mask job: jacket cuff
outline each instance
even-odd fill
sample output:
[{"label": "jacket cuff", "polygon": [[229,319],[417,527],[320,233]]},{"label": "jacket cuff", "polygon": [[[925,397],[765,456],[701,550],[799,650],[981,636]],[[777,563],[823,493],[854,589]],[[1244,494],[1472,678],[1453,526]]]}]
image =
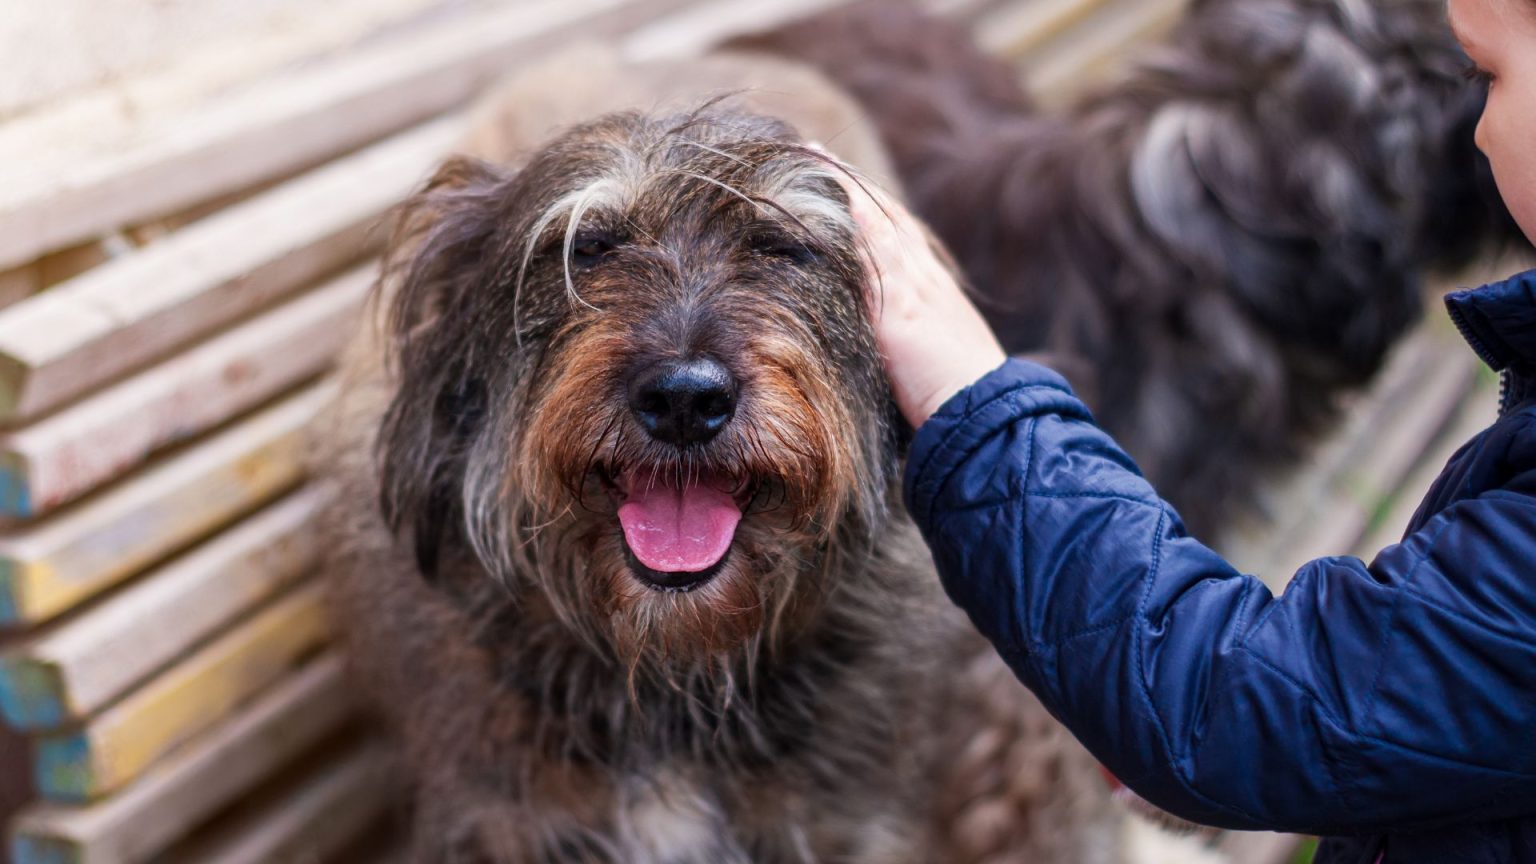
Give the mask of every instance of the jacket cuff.
[{"label": "jacket cuff", "polygon": [[1023,417],[1056,414],[1091,422],[1091,415],[1060,374],[1032,361],[1012,358],[945,402],[916,432],[909,452],[903,488],[908,509],[921,527],[926,525],[947,480],[981,444]]}]

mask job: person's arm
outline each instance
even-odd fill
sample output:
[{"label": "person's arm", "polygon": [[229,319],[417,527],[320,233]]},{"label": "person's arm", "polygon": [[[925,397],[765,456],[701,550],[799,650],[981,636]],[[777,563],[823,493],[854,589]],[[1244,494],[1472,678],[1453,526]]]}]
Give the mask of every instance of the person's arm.
[{"label": "person's arm", "polygon": [[931,548],[947,590],[1048,708],[1128,787],[1175,815],[1216,826],[1334,834],[1531,813],[1536,806],[1536,567],[1528,552],[1536,535],[1536,502],[1526,494],[1496,493],[1456,505],[1368,566],[1355,558],[1324,558],[1304,566],[1280,599],[1193,539],[1055,372],[1015,359],[948,401],[918,430],[907,474],[908,503]]},{"label": "person's arm", "polygon": [[1240,575],[1212,551],[1190,538],[1116,445],[1094,425],[1063,379],[1040,366],[1005,359],[997,341],[925,240],[927,234],[901,205],[883,196],[879,206],[852,183],[848,188],[877,280],[870,293],[871,312],[898,405],[917,432],[908,468],[908,499],[950,593],[1048,707],[1135,791],[1178,816],[1229,827],[1344,833],[1536,813],[1536,476],[1519,479],[1525,486],[1456,504],[1369,565],[1352,558],[1325,558],[1303,567],[1278,601],[1257,579]]}]

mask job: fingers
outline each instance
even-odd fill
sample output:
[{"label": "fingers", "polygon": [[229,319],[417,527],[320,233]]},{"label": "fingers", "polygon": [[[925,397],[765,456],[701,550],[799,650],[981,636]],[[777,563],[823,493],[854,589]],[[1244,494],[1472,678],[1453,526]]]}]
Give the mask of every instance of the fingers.
[{"label": "fingers", "polygon": [[894,245],[890,238],[893,227],[888,216],[882,212],[881,205],[872,196],[867,186],[851,176],[844,174],[838,178],[849,197],[850,212],[859,235],[856,247],[868,280],[864,294],[867,308],[877,322],[883,313],[883,288],[891,260],[890,247]]},{"label": "fingers", "polygon": [[898,298],[914,292],[922,293],[926,282],[936,277],[942,279],[949,274],[931,253],[932,242],[928,231],[904,205],[888,192],[871,183],[845,176],[840,179],[849,196],[851,214],[863,241],[859,246],[859,253],[874,285],[867,295],[873,311],[878,315],[888,292],[898,292]]},{"label": "fingers", "polygon": [[867,294],[876,336],[898,406],[914,427],[920,425],[942,402],[1002,362],[1003,354],[988,326],[963,291],[945,252],[923,224],[888,192],[850,177],[840,178],[848,194],[851,213],[861,237],[860,253],[874,284]]},{"label": "fingers", "polygon": [[870,241],[912,233],[917,227],[916,218],[886,191],[871,183],[863,182],[848,176],[840,178],[850,198],[850,209],[856,224]]}]

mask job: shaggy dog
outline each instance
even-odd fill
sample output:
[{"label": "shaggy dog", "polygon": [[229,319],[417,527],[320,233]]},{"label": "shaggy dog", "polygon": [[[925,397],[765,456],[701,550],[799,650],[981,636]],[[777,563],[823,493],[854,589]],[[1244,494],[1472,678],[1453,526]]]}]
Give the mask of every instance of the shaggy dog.
[{"label": "shaggy dog", "polygon": [[[590,53],[525,75],[493,98],[470,141],[480,159],[454,158],[402,210],[377,303],[382,320],[353,345],[317,466],[336,491],[329,573],[341,626],[362,681],[404,740],[415,779],[415,859],[424,862],[691,864],[1114,862],[1120,822],[1089,757],[1056,726],[946,600],[898,500],[899,433],[864,303],[867,284],[836,160],[803,142],[817,139],[866,172],[881,170],[879,145],[859,128],[855,106],[821,79],[782,64],[724,58],[636,68]],[[655,108],[663,95],[748,87],[746,94],[680,112]]]},{"label": "shaggy dog", "polygon": [[1111,87],[1058,115],[1035,110],[1009,65],[981,54],[968,34],[901,3],[879,0],[841,9],[738,44],[812,62],[858,98],[882,132],[914,208],[953,251],[1010,351],[1051,351],[1094,407],[1096,419],[1121,441],[1197,535],[1209,535],[1252,498],[1267,468],[1284,465],[1335,411],[1340,393],[1371,378],[1391,346],[1420,315],[1423,269],[1459,263],[1489,237],[1517,238],[1472,141],[1484,93],[1462,77],[1467,63],[1446,26],[1443,0],[1197,0],[1171,37]]}]

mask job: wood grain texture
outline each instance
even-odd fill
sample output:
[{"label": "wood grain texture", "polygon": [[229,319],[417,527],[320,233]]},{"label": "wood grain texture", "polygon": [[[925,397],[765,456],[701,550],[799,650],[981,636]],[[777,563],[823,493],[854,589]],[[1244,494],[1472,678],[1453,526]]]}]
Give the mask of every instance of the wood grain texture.
[{"label": "wood grain texture", "polygon": [[1092,10],[1069,29],[1050,41],[1037,44],[1022,60],[1025,81],[1032,92],[1046,105],[1063,105],[1078,95],[1106,82],[1144,47],[1174,26],[1190,0],[1112,0]]},{"label": "wood grain texture", "polygon": [[319,385],[303,391],[65,511],[0,539],[0,629],[36,625],[115,585],[297,485],[303,474],[305,428],[332,394],[330,386]]},{"label": "wood grain texture", "polygon": [[23,263],[51,250],[183,209],[205,200],[285,176],[460,105],[508,69],[514,60],[576,33],[597,37],[614,35],[653,5],[623,0],[534,0],[454,18],[404,39],[380,40],[364,49],[284,75],[164,120],[163,127],[141,131],[135,145],[76,161],[29,182],[9,182],[0,188],[0,268]]},{"label": "wood grain texture", "polygon": [[767,4],[760,0],[715,0],[690,5],[672,14],[660,17],[637,29],[620,42],[626,59],[643,61],[698,55],[715,44],[736,35],[770,28],[798,17],[811,15],[848,1],[844,0],[780,0]]},{"label": "wood grain texture", "polygon": [[0,437],[0,517],[29,518],[49,511],[142,464],[156,452],[204,432],[324,369],[353,329],[375,272],[367,265],[66,408],[30,426]]},{"label": "wood grain texture", "polygon": [[13,422],[47,411],[143,366],[358,260],[371,245],[370,235],[381,214],[406,196],[427,174],[460,134],[459,122],[450,118],[407,132],[282,185],[177,232],[162,241],[124,255],[0,312],[0,419]]},{"label": "wood grain texture", "polygon": [[86,808],[41,804],[28,809],[11,828],[10,843],[14,864],[128,864],[150,860],[211,816],[287,766],[338,727],[353,711],[352,695],[346,687],[339,657],[325,656],[306,665],[208,735],[145,774],[141,780],[114,796]]},{"label": "wood grain texture", "polygon": [[393,767],[382,746],[365,741],[318,766],[315,771],[271,795],[246,817],[164,857],[165,864],[271,864],[294,861],[323,861],[353,845],[367,828],[377,823],[396,788]]},{"label": "wood grain texture", "polygon": [[5,722],[15,728],[45,730],[88,717],[252,608],[270,598],[316,566],[321,544],[313,522],[325,499],[321,490],[309,487],[275,503],[148,574],[109,599],[66,622],[18,641],[0,653],[0,700]]},{"label": "wood grain texture", "polygon": [[1058,38],[1096,12],[1111,0],[1035,0],[1031,2],[1010,4],[983,14],[976,23],[975,30],[978,41],[988,50],[1010,59],[1024,58]]},{"label": "wood grain texture", "polygon": [[40,737],[35,754],[36,785],[42,799],[62,803],[80,803],[96,800],[142,775],[154,763],[214,726],[240,706],[287,673],[325,641],[329,631],[318,585],[301,586],[181,661],[90,721],[80,731]]}]

